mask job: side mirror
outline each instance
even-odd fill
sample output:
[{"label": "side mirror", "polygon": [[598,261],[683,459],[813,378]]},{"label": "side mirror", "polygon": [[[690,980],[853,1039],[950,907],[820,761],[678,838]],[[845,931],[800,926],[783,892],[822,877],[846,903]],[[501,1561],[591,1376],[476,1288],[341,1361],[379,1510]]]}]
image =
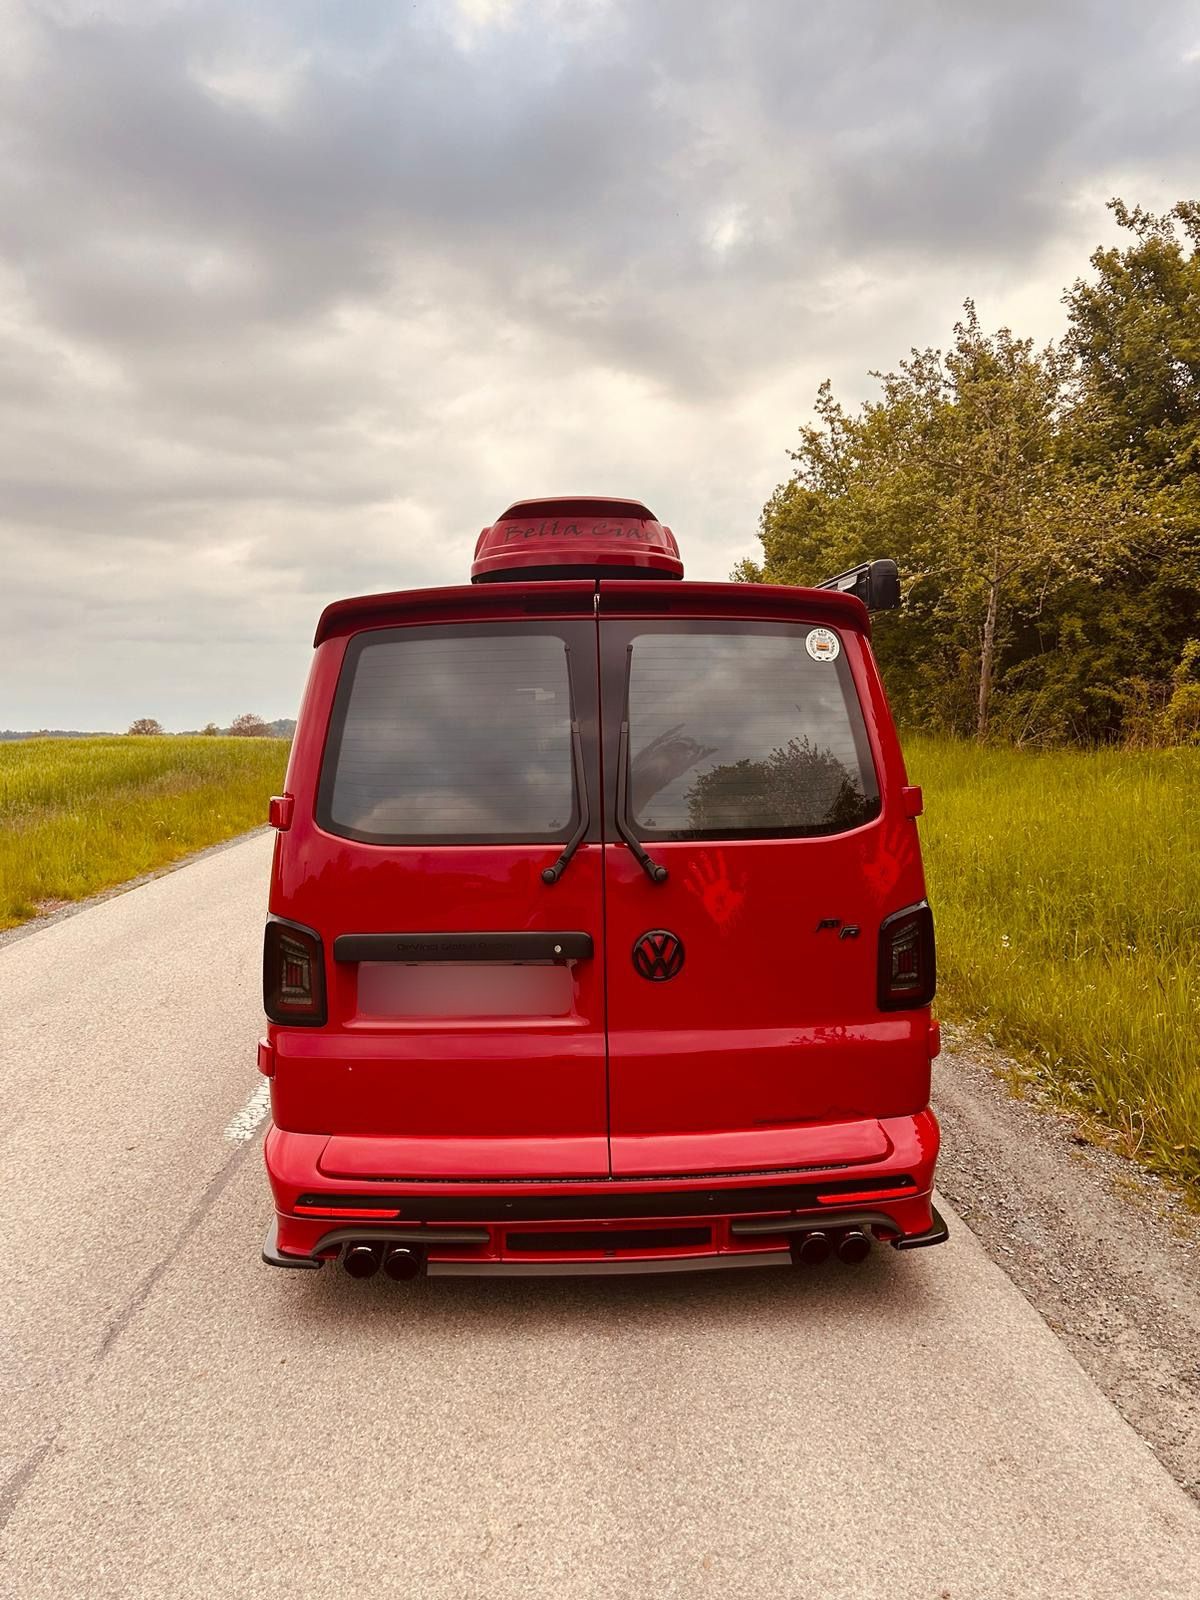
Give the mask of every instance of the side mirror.
[{"label": "side mirror", "polygon": [[814,587],[852,594],[859,599],[872,611],[895,609],[900,605],[900,586],[897,563],[889,558],[880,558],[823,581]]},{"label": "side mirror", "polygon": [[897,563],[889,558],[880,558],[868,564],[866,579],[866,593],[862,598],[870,611],[899,608],[900,603],[900,585]]}]

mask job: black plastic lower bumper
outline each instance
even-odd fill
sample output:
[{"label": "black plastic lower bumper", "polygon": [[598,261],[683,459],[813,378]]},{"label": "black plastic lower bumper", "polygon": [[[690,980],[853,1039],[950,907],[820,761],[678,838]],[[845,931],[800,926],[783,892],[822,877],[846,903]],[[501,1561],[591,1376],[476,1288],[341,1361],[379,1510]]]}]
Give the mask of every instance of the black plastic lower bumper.
[{"label": "black plastic lower bumper", "polygon": [[284,1254],[278,1249],[278,1223],[274,1217],[268,1228],[262,1249],[262,1259],[264,1263],[281,1268],[305,1270],[318,1270],[323,1266],[323,1262],[317,1258]]},{"label": "black plastic lower bumper", "polygon": [[949,1228],[936,1207],[931,1207],[933,1225],[925,1234],[900,1236],[891,1241],[894,1249],[901,1250],[915,1249],[939,1244],[949,1240]]},{"label": "black plastic lower bumper", "polygon": [[[436,1237],[437,1242],[483,1242],[487,1237],[486,1229],[443,1229],[436,1232],[418,1228],[364,1226],[339,1228],[323,1236],[319,1242],[318,1249],[338,1247],[352,1239],[367,1238],[383,1242],[429,1242]],[[739,1235],[806,1232],[834,1227],[856,1226],[886,1228],[890,1220],[885,1214],[869,1212],[784,1219],[756,1219],[733,1223],[733,1232]],[[265,1264],[287,1269],[319,1270],[324,1263],[319,1256],[301,1256],[282,1253],[278,1246],[278,1222],[273,1218],[268,1228],[262,1249],[262,1259]],[[888,1240],[896,1250],[918,1249],[946,1242],[950,1236],[948,1226],[936,1207],[931,1207],[933,1226],[923,1234],[893,1237]],[[703,1263],[690,1257],[690,1266],[694,1269]],[[730,1264],[713,1256],[713,1264]],[[747,1256],[747,1265],[755,1259]]]}]

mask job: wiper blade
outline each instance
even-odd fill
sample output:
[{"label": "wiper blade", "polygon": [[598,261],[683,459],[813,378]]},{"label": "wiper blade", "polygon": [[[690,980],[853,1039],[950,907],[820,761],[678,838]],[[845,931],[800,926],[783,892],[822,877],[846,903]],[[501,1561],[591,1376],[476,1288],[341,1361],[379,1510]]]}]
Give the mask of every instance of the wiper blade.
[{"label": "wiper blade", "polygon": [[578,798],[580,815],[578,825],[566,843],[557,861],[552,865],[542,870],[541,877],[545,884],[552,885],[559,880],[583,839],[590,825],[590,813],[580,727],[575,715],[573,681],[571,675],[570,652],[568,648],[568,678],[572,700],[571,709],[571,738],[575,792]]},{"label": "wiper blade", "polygon": [[653,860],[633,832],[628,813],[629,725],[627,720],[622,722],[619,741],[616,783],[617,787],[615,820],[618,832],[650,880],[655,884],[664,882],[670,876],[667,867]]}]

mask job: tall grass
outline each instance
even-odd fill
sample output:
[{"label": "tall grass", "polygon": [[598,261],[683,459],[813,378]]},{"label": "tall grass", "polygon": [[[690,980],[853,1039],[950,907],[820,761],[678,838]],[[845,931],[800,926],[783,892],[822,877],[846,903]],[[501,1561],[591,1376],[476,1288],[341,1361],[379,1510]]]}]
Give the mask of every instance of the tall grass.
[{"label": "tall grass", "polygon": [[905,741],[909,769],[927,799],[922,828],[930,893],[937,923],[942,1013],[980,1023],[997,1042],[1013,1049],[1068,1102],[1091,1109],[1121,1133],[1128,1150],[1188,1183],[1200,1182],[1200,1045],[1197,1033],[1200,975],[1200,750],[1029,753],[912,736]]},{"label": "tall grass", "polygon": [[268,797],[282,786],[288,743],[274,738],[124,737],[41,739],[0,743],[0,928],[10,927],[60,902],[76,900],[162,866],[191,851],[235,835],[265,821]]}]

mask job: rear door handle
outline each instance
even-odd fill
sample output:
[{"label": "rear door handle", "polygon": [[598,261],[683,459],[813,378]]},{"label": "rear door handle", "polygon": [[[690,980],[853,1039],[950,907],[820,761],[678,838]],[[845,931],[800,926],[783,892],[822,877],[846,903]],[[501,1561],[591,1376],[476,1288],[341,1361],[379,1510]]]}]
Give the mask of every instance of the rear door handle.
[{"label": "rear door handle", "polygon": [[412,932],[392,933],[344,934],[334,938],[334,959],[340,962],[536,962],[559,963],[590,959],[594,952],[592,935],[579,931],[521,931]]}]

